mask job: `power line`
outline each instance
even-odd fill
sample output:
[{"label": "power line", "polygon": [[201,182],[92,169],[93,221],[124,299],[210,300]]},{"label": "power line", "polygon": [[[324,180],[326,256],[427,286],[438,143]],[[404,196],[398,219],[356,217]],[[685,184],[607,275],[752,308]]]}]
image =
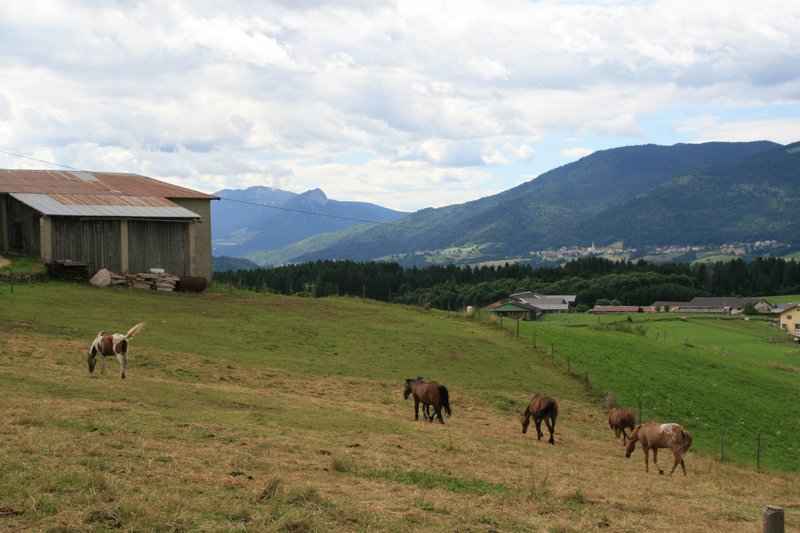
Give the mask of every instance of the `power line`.
[{"label": "power line", "polygon": [[[382,221],[369,220],[303,210],[270,205],[223,197],[219,196],[221,200],[261,207],[315,216],[331,218],[369,224],[383,225],[385,226],[446,234],[464,237],[482,237],[482,235],[472,232],[461,232],[430,227]],[[82,172],[88,172],[86,170],[66,165],[27,156],[3,150],[0,149],[0,153],[55,166]],[[526,239],[507,238],[506,240],[522,242],[533,242]]]},{"label": "power line", "polygon": [[403,224],[391,222],[369,220],[315,212],[270,205],[222,197],[219,197],[223,200],[255,206],[291,212],[331,218],[371,224],[375,224],[401,228],[435,232],[460,236],[479,236],[475,233],[460,232],[423,226],[416,226],[408,224]]},{"label": "power line", "polygon": [[61,167],[72,170],[83,172],[85,170],[61,164],[35,158],[2,150],[0,150],[0,153],[34,161],[42,163]]}]

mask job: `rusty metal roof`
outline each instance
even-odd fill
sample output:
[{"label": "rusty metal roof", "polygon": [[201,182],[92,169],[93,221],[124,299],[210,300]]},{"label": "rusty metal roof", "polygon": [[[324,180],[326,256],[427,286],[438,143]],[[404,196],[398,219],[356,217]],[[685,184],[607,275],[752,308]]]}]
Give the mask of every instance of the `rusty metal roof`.
[{"label": "rusty metal roof", "polygon": [[53,194],[80,195],[97,195],[193,199],[204,199],[213,200],[219,197],[174,185],[137,174],[127,173],[96,172],[51,170],[0,169],[0,193]]},{"label": "rusty metal roof", "polygon": [[25,193],[10,193],[10,196],[34,209],[43,215],[54,216],[110,217],[117,218],[158,218],[191,219],[202,218],[198,214],[177,205],[169,200],[163,198],[101,195],[36,194]]}]

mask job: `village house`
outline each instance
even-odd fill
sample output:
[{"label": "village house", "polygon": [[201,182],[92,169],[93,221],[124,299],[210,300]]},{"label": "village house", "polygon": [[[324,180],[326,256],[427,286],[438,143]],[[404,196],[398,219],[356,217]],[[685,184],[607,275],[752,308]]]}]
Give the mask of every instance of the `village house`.
[{"label": "village house", "polygon": [[779,320],[781,329],[797,337],[800,337],[800,303],[793,303],[782,312],[781,312]]},{"label": "village house", "polygon": [[0,169],[0,250],[41,258],[45,264],[80,265],[91,275],[102,267],[118,274],[135,273],[158,269],[177,276],[203,277],[210,282],[212,275],[210,202],[218,197],[135,174],[102,172]]},{"label": "village house", "polygon": [[772,305],[762,298],[711,297],[696,297],[688,302],[664,301],[657,301],[652,303],[650,307],[659,309],[663,312],[684,313],[707,313],[740,314],[744,312],[746,306],[752,305],[757,312],[762,313],[770,313],[772,310]]}]

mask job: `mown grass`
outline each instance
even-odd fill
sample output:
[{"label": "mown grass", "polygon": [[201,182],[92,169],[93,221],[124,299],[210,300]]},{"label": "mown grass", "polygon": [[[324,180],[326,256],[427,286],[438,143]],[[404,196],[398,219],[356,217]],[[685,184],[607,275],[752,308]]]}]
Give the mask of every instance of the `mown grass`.
[{"label": "mown grass", "polygon": [[[317,300],[211,291],[202,294],[160,293],[57,283],[35,284],[9,289],[0,283],[0,511],[0,530],[65,531],[331,531],[584,531],[599,528],[633,531],[725,531],[757,528],[763,503],[785,504],[789,529],[800,527],[800,512],[790,504],[800,500],[800,483],[795,475],[774,475],[716,462],[711,456],[691,453],[687,459],[689,478],[645,476],[640,454],[628,462],[607,426],[599,400],[546,355],[492,326],[457,316],[346,298]],[[109,360],[109,375],[88,375],[84,353],[98,329],[124,330],[144,319],[148,325],[132,342],[127,380],[119,380],[115,363]],[[413,405],[402,399],[403,378],[420,375],[438,379],[450,388],[453,413],[446,426],[413,420]],[[521,434],[518,412],[536,390],[557,396],[561,409],[555,447]],[[550,324],[573,334],[583,330],[617,339],[650,339],[624,332],[588,330],[583,324]]]},{"label": "mown grass", "polygon": [[[611,392],[617,404],[633,407],[637,413],[641,404],[641,418],[680,422],[694,434],[696,448],[721,457],[723,449],[725,459],[776,470],[800,472],[800,350],[768,320],[724,317],[690,316],[663,314],[634,314],[629,316],[550,316],[541,322],[523,324],[521,337],[532,339],[535,331],[539,343],[547,352],[553,344],[557,360],[579,378],[587,379],[597,393]],[[759,432],[761,436],[760,458],[757,457]]]}]

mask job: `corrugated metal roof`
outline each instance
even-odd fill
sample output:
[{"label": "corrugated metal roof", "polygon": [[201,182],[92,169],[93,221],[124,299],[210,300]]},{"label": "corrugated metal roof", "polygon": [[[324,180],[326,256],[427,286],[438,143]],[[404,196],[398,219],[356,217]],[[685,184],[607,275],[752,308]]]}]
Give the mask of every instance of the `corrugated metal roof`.
[{"label": "corrugated metal roof", "polygon": [[57,194],[92,195],[114,195],[118,196],[205,199],[212,200],[218,197],[132,173],[120,173],[50,170],[4,169],[0,169],[0,193]]},{"label": "corrugated metal roof", "polygon": [[78,195],[13,193],[9,195],[46,216],[75,216],[129,218],[170,218],[191,219],[202,218],[198,214],[177,205],[170,201],[163,198],[97,195]]}]

